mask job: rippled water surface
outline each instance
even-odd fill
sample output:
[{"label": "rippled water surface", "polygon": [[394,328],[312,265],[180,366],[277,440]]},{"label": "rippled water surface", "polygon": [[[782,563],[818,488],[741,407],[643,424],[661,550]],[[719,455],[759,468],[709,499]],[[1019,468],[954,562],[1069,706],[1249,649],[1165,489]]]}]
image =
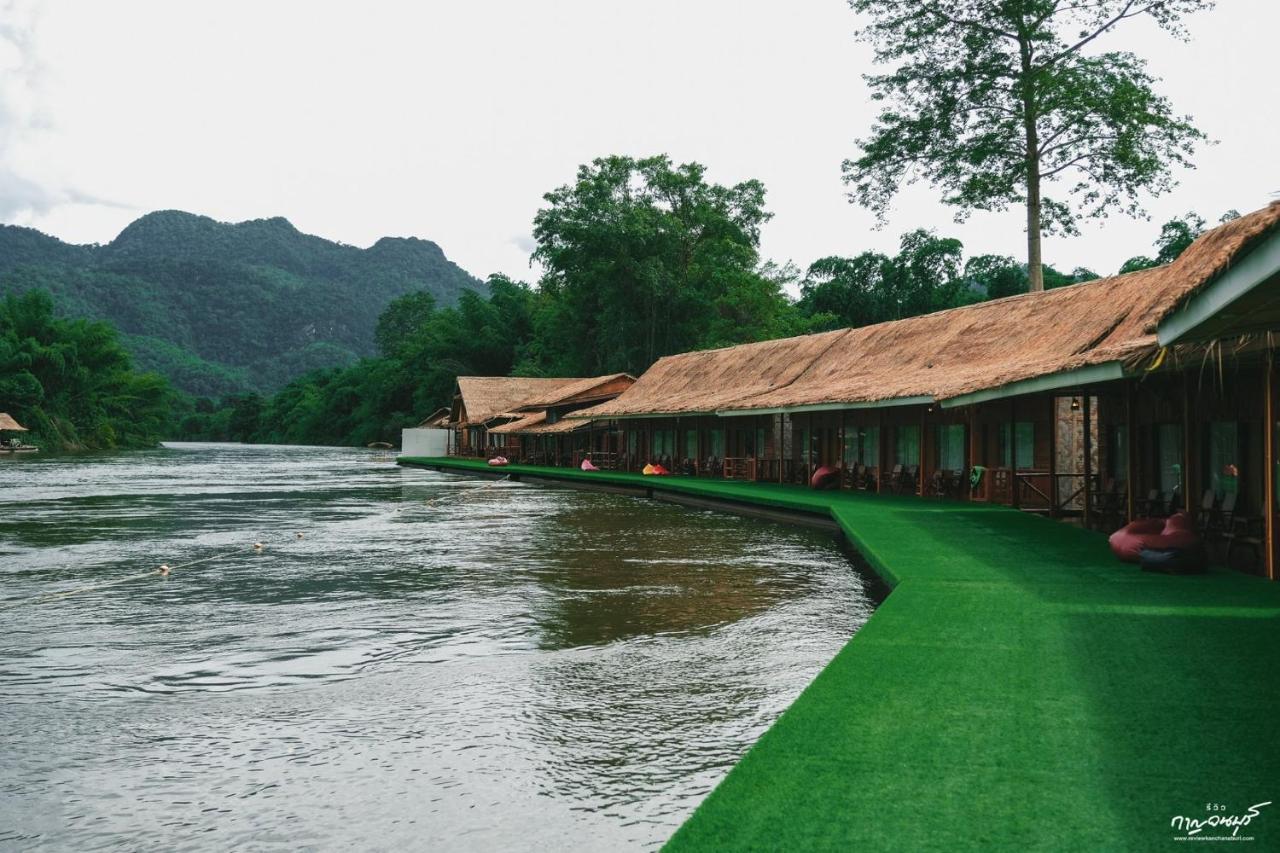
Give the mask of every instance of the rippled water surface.
[{"label": "rippled water surface", "polygon": [[[0,463],[0,837],[0,847],[63,849],[647,849],[661,843],[868,617],[869,587],[824,534],[631,498],[401,469],[374,451],[178,444],[153,452]],[[32,603],[12,602],[223,554],[186,569]]]}]

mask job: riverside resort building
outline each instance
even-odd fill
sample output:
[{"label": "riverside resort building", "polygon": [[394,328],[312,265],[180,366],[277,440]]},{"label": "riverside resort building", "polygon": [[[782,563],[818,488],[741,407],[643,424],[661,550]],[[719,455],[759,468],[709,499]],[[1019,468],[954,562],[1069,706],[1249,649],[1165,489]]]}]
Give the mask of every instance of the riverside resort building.
[{"label": "riverside resort building", "polygon": [[1280,435],[1274,336],[1280,332],[1280,202],[1206,232],[1171,265],[1037,293],[1030,293],[883,324],[664,357],[637,379],[623,374],[582,379],[462,378],[448,421],[448,455],[509,458],[513,462],[577,466],[586,455],[601,469],[632,471],[659,464],[673,475],[787,483],[918,495],[923,499],[998,503],[1110,530],[1134,519],[1188,511],[1207,538],[1223,544],[1220,562],[1277,578],[1277,470]]}]

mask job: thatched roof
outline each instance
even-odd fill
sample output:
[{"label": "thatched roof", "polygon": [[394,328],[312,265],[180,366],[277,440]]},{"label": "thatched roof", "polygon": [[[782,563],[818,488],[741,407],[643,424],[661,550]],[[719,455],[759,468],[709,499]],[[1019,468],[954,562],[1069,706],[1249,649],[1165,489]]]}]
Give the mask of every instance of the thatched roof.
[{"label": "thatched roof", "polygon": [[540,411],[526,416],[518,420],[489,429],[488,432],[495,434],[515,434],[528,435],[561,434],[589,428],[593,422],[585,420],[570,420],[562,419],[554,423],[546,423],[546,411]]},{"label": "thatched roof", "polygon": [[629,390],[614,400],[572,414],[594,418],[762,410],[833,404],[851,404],[928,399],[942,401],[1020,381],[1096,365],[1121,362],[1155,346],[1156,325],[1280,223],[1279,202],[1205,233],[1171,265],[1038,293],[1030,293],[902,320],[808,336],[670,356],[659,360]]},{"label": "thatched roof", "polygon": [[21,426],[18,422],[7,413],[0,412],[0,431],[28,431],[25,427]]},{"label": "thatched roof", "polygon": [[616,373],[595,377],[590,377],[568,382],[548,393],[540,394],[525,401],[521,408],[526,409],[547,409],[573,400],[588,401],[595,399],[604,399],[616,396],[619,388],[634,383],[636,378],[626,373]]},{"label": "thatched roof", "polygon": [[525,400],[540,395],[545,395],[568,383],[579,381],[572,378],[492,377],[460,376],[457,381],[468,423],[479,424],[519,409]]},{"label": "thatched roof", "polygon": [[443,426],[448,420],[451,410],[447,407],[442,407],[434,412],[418,424],[418,428],[430,428]]}]

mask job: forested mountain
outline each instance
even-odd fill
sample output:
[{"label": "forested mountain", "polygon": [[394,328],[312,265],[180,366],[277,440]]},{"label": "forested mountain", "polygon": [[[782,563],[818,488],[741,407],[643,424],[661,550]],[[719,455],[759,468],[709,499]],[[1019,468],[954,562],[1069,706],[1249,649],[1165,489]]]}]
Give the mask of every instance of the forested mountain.
[{"label": "forested mountain", "polygon": [[138,218],[107,245],[74,246],[31,229],[0,225],[0,297],[39,288],[52,293],[59,314],[108,320],[118,327],[139,368],[159,371],[180,388],[201,396],[276,389],[309,370],[346,365],[375,352],[374,331],[378,316],[392,300],[409,292],[426,291],[442,306],[454,305],[464,290],[486,291],[484,284],[447,259],[436,243],[414,238],[383,238],[366,250],[301,233],[283,217],[230,224],[179,211],[159,211]]}]

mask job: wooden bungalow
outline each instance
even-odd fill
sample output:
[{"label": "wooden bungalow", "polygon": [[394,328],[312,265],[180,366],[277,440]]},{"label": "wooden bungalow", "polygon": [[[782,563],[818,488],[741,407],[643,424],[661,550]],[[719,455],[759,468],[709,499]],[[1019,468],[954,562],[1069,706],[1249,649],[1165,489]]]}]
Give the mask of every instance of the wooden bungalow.
[{"label": "wooden bungalow", "polygon": [[624,466],[634,469],[656,460],[679,472],[782,482],[806,482],[819,465],[838,469],[840,486],[1000,503],[1110,528],[1135,517],[1188,509],[1227,553],[1275,578],[1277,570],[1277,420],[1273,337],[1280,329],[1280,202],[1203,234],[1177,261],[1163,267],[882,324],[662,358],[617,399],[572,413],[574,418],[621,421]]},{"label": "wooden bungalow", "polygon": [[491,455],[490,451],[500,444],[489,437],[490,428],[522,418],[519,408],[524,401],[540,394],[550,393],[566,384],[577,380],[566,378],[493,377],[459,376],[449,416],[446,426],[452,433],[449,445],[449,455],[485,457]]},{"label": "wooden bungalow", "polygon": [[598,467],[609,469],[618,467],[622,437],[615,421],[573,419],[566,417],[572,413],[613,399],[624,392],[637,380],[626,372],[607,375],[568,381],[553,390],[540,393],[524,401],[518,408],[521,418],[490,429],[491,435],[502,435],[507,457],[538,464],[577,465],[588,455]]},{"label": "wooden bungalow", "polygon": [[624,373],[584,378],[459,377],[453,403],[446,425],[452,432],[449,455],[485,457],[501,454],[509,458],[541,461],[550,464],[571,464],[575,454],[588,452],[598,445],[602,458],[617,451],[616,425],[612,432],[606,431],[607,424],[592,425],[576,420],[564,420],[566,414],[612,399],[630,387],[636,378]]}]

